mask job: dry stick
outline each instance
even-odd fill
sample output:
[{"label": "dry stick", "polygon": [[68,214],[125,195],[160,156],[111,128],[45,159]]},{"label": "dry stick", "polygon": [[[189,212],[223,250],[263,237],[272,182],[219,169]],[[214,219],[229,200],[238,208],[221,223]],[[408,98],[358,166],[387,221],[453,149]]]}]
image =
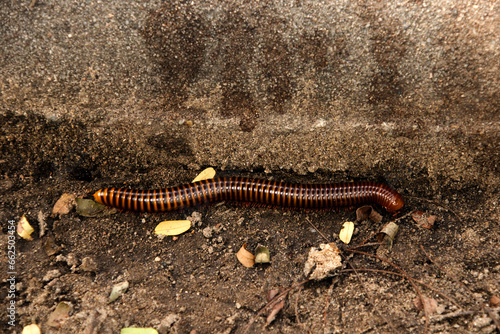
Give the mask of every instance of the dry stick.
[{"label": "dry stick", "polygon": [[250,320],[250,321],[242,333],[244,334],[249,332],[248,331],[250,330],[251,326],[258,316],[262,314],[266,309],[274,307],[277,303],[281,302],[284,297],[291,291],[292,291],[298,287],[302,287],[305,283],[309,282],[309,279],[306,279],[284,290],[284,291],[277,295],[273,298],[256,313]]},{"label": "dry stick", "polygon": [[[424,304],[424,300],[420,290],[415,283],[414,279],[411,277],[397,265],[387,260],[375,255],[360,251],[352,249],[348,249],[345,251],[349,251],[355,253],[356,253],[375,258],[379,260],[388,264],[399,271],[400,271],[403,276],[408,279],[408,280],[415,290],[419,298],[422,303],[423,306]],[[426,308],[424,307],[423,307],[425,318],[425,322],[424,333],[427,333],[428,328],[429,316]]]},{"label": "dry stick", "polygon": [[462,282],[455,276],[449,273],[440,266],[436,261],[431,258],[430,254],[428,254],[423,246],[424,245],[420,245],[421,250],[424,252],[428,259],[442,271],[452,278],[453,280],[467,290],[476,300],[480,304],[483,311],[487,313],[493,321],[494,322],[497,329],[500,330],[500,324],[498,320],[493,312],[490,308],[486,306],[484,302],[478,298],[475,297],[473,293],[469,288],[467,285]]},{"label": "dry stick", "polygon": [[306,217],[306,221],[323,237],[327,242],[331,242],[316,226],[312,223],[308,217]]}]

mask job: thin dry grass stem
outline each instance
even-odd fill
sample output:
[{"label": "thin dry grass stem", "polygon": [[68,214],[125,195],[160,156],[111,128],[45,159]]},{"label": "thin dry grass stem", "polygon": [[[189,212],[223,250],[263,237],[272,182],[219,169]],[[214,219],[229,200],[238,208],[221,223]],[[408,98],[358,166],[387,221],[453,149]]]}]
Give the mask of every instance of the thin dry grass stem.
[{"label": "thin dry grass stem", "polygon": [[306,218],[306,221],[321,235],[328,243],[331,242],[315,225],[311,222],[309,218]]},{"label": "thin dry grass stem", "polygon": [[485,313],[487,313],[495,324],[497,330],[500,330],[500,325],[499,321],[496,317],[495,314],[484,302],[474,295],[467,285],[460,281],[456,276],[449,273],[433,259],[423,246],[424,245],[420,245],[421,250],[423,251],[427,258],[443,272],[450,277],[458,284],[460,285],[472,295],[481,306],[481,307]]}]

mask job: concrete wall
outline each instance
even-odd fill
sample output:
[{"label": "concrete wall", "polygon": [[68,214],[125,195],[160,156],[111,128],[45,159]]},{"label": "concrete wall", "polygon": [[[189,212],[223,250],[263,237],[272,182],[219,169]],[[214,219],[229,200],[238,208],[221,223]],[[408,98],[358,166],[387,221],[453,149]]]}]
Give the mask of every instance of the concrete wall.
[{"label": "concrete wall", "polygon": [[[351,176],[382,178],[400,188],[438,191],[449,187],[460,189],[476,185],[486,189],[497,189],[499,182],[498,164],[499,160],[498,5],[485,0],[461,2],[456,1],[358,2],[328,1],[228,1],[190,2],[170,1],[165,5],[155,2],[106,2],[38,1],[32,8],[24,3],[10,1],[1,8],[0,99],[3,121],[25,124],[23,132],[7,126],[2,154],[7,154],[6,137],[13,132],[25,141],[26,157],[9,157],[14,163],[2,167],[4,174],[37,173],[40,165],[62,175],[82,170],[89,180],[104,176],[129,175],[138,170],[149,172],[157,168],[185,168],[195,170],[207,165],[222,169],[277,171],[283,169],[302,174],[318,171],[330,173],[344,172]],[[32,129],[42,122],[41,132],[52,139],[49,128],[54,127],[70,136],[59,140],[41,140],[44,156],[31,149]],[[65,159],[53,151],[68,152]]]}]

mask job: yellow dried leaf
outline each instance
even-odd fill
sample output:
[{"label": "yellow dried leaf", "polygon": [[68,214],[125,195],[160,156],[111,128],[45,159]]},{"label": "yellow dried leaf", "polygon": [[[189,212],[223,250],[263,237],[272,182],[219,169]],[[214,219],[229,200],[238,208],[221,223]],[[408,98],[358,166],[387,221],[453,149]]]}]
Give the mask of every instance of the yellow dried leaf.
[{"label": "yellow dried leaf", "polygon": [[113,285],[111,292],[108,299],[108,303],[111,303],[117,299],[124,294],[127,290],[129,286],[128,280],[123,282]]},{"label": "yellow dried leaf", "polygon": [[255,263],[269,263],[270,261],[270,252],[268,248],[264,246],[260,245],[256,247],[255,254]]},{"label": "yellow dried leaf", "polygon": [[175,220],[173,221],[164,221],[157,225],[155,229],[155,233],[159,235],[163,235],[172,236],[179,235],[187,231],[191,228],[191,221],[187,220]]},{"label": "yellow dried leaf", "polygon": [[216,172],[213,167],[208,167],[210,168],[207,168],[200,173],[198,175],[192,182],[195,182],[204,180],[211,179],[215,176]]},{"label": "yellow dried leaf", "polygon": [[32,240],[34,239],[30,236],[34,231],[33,227],[31,226],[24,215],[23,215],[19,221],[17,225],[17,233],[24,239],[28,240]]},{"label": "yellow dried leaf", "polygon": [[255,263],[255,256],[246,249],[246,243],[245,243],[236,254],[238,261],[243,265],[248,268],[253,267]]},{"label": "yellow dried leaf", "polygon": [[346,244],[349,244],[351,240],[354,230],[354,223],[348,221],[343,224],[343,227],[339,234],[339,236],[340,240]]},{"label": "yellow dried leaf", "polygon": [[36,324],[30,324],[32,325],[25,326],[22,331],[22,334],[41,334],[41,332],[40,327]]}]

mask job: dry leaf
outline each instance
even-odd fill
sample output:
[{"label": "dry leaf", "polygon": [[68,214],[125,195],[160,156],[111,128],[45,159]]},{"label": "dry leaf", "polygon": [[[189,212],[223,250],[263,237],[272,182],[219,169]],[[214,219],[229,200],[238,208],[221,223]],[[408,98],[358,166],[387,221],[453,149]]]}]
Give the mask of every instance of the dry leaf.
[{"label": "dry leaf", "polygon": [[60,328],[67,318],[69,318],[69,312],[71,311],[72,307],[71,303],[65,302],[60,302],[57,306],[55,310],[50,314],[47,323],[47,325],[52,326],[50,327]]},{"label": "dry leaf", "polygon": [[246,267],[249,268],[253,267],[255,263],[255,256],[246,249],[246,242],[239,250],[236,255],[239,262]]},{"label": "dry leaf", "polygon": [[494,295],[493,294],[490,298],[489,303],[491,307],[496,307],[500,306],[500,298],[498,296]]},{"label": "dry leaf", "polygon": [[422,211],[414,211],[413,213],[412,211],[412,216],[413,220],[417,223],[417,226],[422,227],[427,229],[431,229],[433,226],[437,218],[437,216],[433,215],[429,215],[426,213]]},{"label": "dry leaf", "polygon": [[399,228],[399,226],[393,222],[389,222],[384,226],[378,234],[377,236],[377,240],[384,243],[384,247],[389,250],[393,249],[392,248],[393,242]]},{"label": "dry leaf", "polygon": [[212,167],[208,167],[210,168],[207,168],[198,174],[194,180],[191,182],[195,182],[210,179],[214,178],[216,172]]},{"label": "dry leaf", "polygon": [[51,256],[56,254],[63,249],[62,248],[62,247],[56,244],[53,236],[51,235],[49,235],[46,239],[45,243],[44,244],[44,250],[47,256]]},{"label": "dry leaf", "polygon": [[158,235],[162,235],[173,236],[179,235],[187,231],[191,228],[191,221],[189,220],[175,220],[173,221],[164,221],[158,224],[155,229],[155,233]]},{"label": "dry leaf", "polygon": [[260,245],[256,247],[255,252],[255,263],[269,263],[270,261],[270,253],[268,248],[264,246]]},{"label": "dry leaf", "polygon": [[[313,247],[310,251],[306,262],[304,268],[304,274],[310,278],[308,279],[319,280],[332,276],[332,272],[337,268],[341,267],[342,265],[340,254],[340,251],[334,243],[330,243],[328,244],[320,244],[320,249]],[[313,270],[312,274],[309,273]]]},{"label": "dry leaf", "polygon": [[25,326],[22,331],[22,334],[41,334],[41,332],[40,327],[36,324],[30,324],[32,325]]},{"label": "dry leaf", "polygon": [[106,206],[93,200],[89,199],[84,199],[78,198],[75,200],[76,204],[76,212],[80,215],[86,217],[95,217],[103,213],[108,214],[113,214],[119,211],[114,208],[106,210]]},{"label": "dry leaf", "polygon": [[361,207],[356,210],[356,218],[357,216],[356,222],[360,222],[369,219],[376,223],[380,223],[382,220],[382,216],[370,206],[366,205]]},{"label": "dry leaf", "polygon": [[[419,310],[424,310],[426,314],[430,315],[436,311],[438,305],[436,300],[435,299],[422,296],[422,298],[416,297],[413,302],[414,302],[415,307]],[[422,301],[423,298],[423,304]]]},{"label": "dry leaf", "polygon": [[17,233],[24,239],[29,240],[33,240],[34,239],[30,236],[34,231],[33,227],[30,225],[25,216],[24,214],[19,221],[17,225]]},{"label": "dry leaf", "polygon": [[111,303],[117,299],[125,293],[129,286],[129,285],[128,281],[125,281],[114,285],[109,296],[108,303]]},{"label": "dry leaf", "polygon": [[[274,321],[277,315],[281,309],[285,306],[285,302],[288,295],[288,293],[286,293],[277,300],[273,302],[273,304],[268,314],[264,327],[266,327]],[[280,291],[276,289],[275,289],[268,291],[267,299],[269,303]]]},{"label": "dry leaf", "polygon": [[348,221],[343,224],[343,227],[340,232],[339,235],[340,240],[346,244],[349,244],[351,240],[354,230],[354,223]]},{"label": "dry leaf", "polygon": [[68,214],[72,210],[75,205],[75,201],[76,195],[74,194],[70,194],[64,193],[57,201],[54,206],[52,210],[52,216],[53,218],[57,216],[58,215],[63,215]]}]

